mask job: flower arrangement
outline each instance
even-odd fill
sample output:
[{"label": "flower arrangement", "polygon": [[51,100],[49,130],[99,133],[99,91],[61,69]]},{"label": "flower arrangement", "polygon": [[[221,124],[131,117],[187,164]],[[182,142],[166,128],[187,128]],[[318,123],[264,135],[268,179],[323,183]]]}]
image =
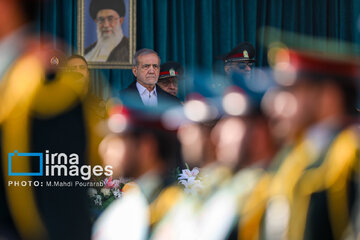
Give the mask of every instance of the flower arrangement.
[{"label": "flower arrangement", "polygon": [[191,171],[187,165],[187,169],[183,169],[181,173],[178,176],[178,182],[184,186],[184,192],[191,195],[195,195],[199,193],[199,192],[203,187],[201,180],[199,176],[200,170],[195,167]]},{"label": "flower arrangement", "polygon": [[96,209],[100,210],[100,212],[110,205],[114,200],[121,198],[121,197],[123,193],[123,189],[125,185],[129,180],[123,178],[115,179],[113,180],[111,176],[100,181],[102,182],[101,187],[93,187],[88,189],[88,194],[90,198],[90,204],[92,209]]}]

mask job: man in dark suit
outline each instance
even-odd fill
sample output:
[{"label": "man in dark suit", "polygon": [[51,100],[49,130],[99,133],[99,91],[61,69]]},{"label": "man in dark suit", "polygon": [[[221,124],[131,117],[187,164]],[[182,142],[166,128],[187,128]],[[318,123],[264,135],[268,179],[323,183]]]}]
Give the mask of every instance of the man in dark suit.
[{"label": "man in dark suit", "polygon": [[110,61],[129,62],[129,39],[123,34],[122,25],[124,21],[125,11],[125,5],[123,0],[92,0],[90,4],[90,14],[97,26],[97,41],[89,46],[85,50],[85,57],[87,61],[108,62]]},{"label": "man in dark suit", "polygon": [[176,105],[180,104],[179,100],[174,96],[166,92],[157,86],[160,70],[160,59],[157,53],[153,50],[144,48],[137,51],[133,58],[133,64],[132,71],[137,80],[128,87],[120,92],[120,97],[124,104],[137,107],[142,106],[159,107],[163,107]]}]

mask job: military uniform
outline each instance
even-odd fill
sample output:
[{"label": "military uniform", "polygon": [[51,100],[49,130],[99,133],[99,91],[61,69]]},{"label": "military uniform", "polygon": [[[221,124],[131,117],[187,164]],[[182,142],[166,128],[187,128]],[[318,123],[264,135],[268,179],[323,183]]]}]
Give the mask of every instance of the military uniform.
[{"label": "military uniform", "polygon": [[159,81],[158,79],[157,85],[159,86],[165,91],[172,95],[177,96],[178,92],[178,86],[179,82],[178,82],[182,77],[184,71],[182,66],[179,63],[175,62],[166,62],[161,65],[160,68]]},{"label": "military uniform", "polygon": [[[16,227],[17,231],[23,239],[61,239],[66,238],[87,239],[90,235],[90,222],[86,205],[86,189],[37,187],[29,186],[23,187],[7,186],[8,181],[33,181],[38,180],[43,182],[50,179],[44,176],[40,177],[22,176],[9,176],[8,155],[16,150],[20,153],[55,151],[53,152],[78,153],[81,165],[85,159],[84,155],[86,142],[81,103],[81,95],[84,91],[83,85],[73,84],[79,76],[66,73],[47,74],[52,72],[50,61],[56,61],[55,65],[59,64],[60,57],[55,55],[53,51],[43,50],[38,49],[24,52],[12,65],[2,79],[0,89],[2,106],[0,110],[2,179],[2,185],[6,183],[4,196],[7,202],[6,206]],[[29,157],[22,157],[21,161],[12,162],[12,168],[25,172],[36,172],[40,167]],[[66,177],[50,178],[62,181],[71,180]],[[74,221],[81,222],[78,226],[74,226]]]},{"label": "military uniform", "polygon": [[[134,178],[131,189],[125,192],[122,198],[112,203],[104,212],[95,223],[93,230],[93,239],[117,239],[120,233],[131,239],[147,239],[152,225],[156,222],[160,215],[153,215],[153,209],[159,207],[166,210],[167,205],[158,201],[158,196],[170,193],[174,197],[177,191],[167,190],[165,194],[162,189],[167,189],[174,181],[175,176],[173,175],[177,167],[182,167],[182,160],[177,158],[179,152],[176,135],[173,131],[166,128],[161,121],[159,114],[150,107],[144,108],[142,103],[139,103],[141,109],[121,105],[114,107],[111,112],[109,122],[121,115],[125,120],[126,124],[122,121],[116,122],[117,126],[123,126],[122,131],[114,131],[116,128],[109,128],[110,131],[119,135],[113,137],[117,140],[124,139],[125,148],[131,148],[133,142],[137,148],[142,149],[140,143],[151,136],[156,145],[156,151],[149,157],[155,161],[150,164],[142,157],[143,152],[129,153],[123,155],[123,157],[117,160],[124,162],[122,166],[114,170],[114,175],[126,175],[126,177]],[[136,161],[136,166],[128,167]],[[108,157],[104,156],[104,162],[106,163]],[[135,170],[139,168],[142,171]]]},{"label": "military uniform", "polygon": [[[304,129],[292,145],[286,146],[279,152],[280,158],[276,161],[268,191],[265,214],[262,218],[263,225],[261,234],[266,239],[277,239],[285,237],[291,239],[338,239],[342,238],[349,224],[349,218],[354,199],[354,188],[356,172],[354,170],[358,165],[358,151],[359,142],[356,131],[348,127],[349,124],[335,114],[330,118],[324,118],[320,120],[315,120]],[[285,50],[282,56],[287,56],[285,61],[297,71],[297,77],[294,83],[296,89],[297,82],[305,84],[310,88],[322,89],[311,84],[334,84],[339,91],[346,91],[343,89],[355,88],[354,81],[358,75],[358,67],[356,61],[337,59],[321,54],[299,52],[292,50]],[[355,102],[349,102],[350,106],[344,105],[343,111],[350,119],[355,107]],[[338,98],[333,101],[345,101],[346,95]],[[312,110],[308,110],[310,115]]]}]

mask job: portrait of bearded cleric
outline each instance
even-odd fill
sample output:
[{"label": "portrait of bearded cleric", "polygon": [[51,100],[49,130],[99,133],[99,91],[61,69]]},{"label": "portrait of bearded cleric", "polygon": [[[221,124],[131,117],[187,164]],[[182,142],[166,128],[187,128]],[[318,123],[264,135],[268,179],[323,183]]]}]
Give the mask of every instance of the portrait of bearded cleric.
[{"label": "portrait of bearded cleric", "polygon": [[80,39],[81,53],[88,62],[90,67],[94,67],[98,66],[103,67],[115,67],[130,66],[134,49],[135,51],[135,30],[132,17],[134,10],[133,0],[84,0],[80,3],[82,6],[78,8],[82,11],[83,20],[83,24],[80,28]]}]

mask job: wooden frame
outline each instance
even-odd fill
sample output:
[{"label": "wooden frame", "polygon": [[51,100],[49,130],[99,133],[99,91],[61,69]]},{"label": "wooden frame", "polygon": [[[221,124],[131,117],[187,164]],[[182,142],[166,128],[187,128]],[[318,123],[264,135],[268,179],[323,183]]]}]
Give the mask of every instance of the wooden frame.
[{"label": "wooden frame", "polygon": [[[125,14],[123,23],[121,25],[123,32],[123,39],[125,43],[126,37],[129,41],[125,44],[122,44],[122,42],[113,49],[107,57],[107,60],[100,61],[91,59],[91,50],[101,44],[97,44],[97,29],[98,25],[94,19],[90,15],[89,7],[92,0],[78,0],[78,19],[77,23],[78,29],[77,35],[78,49],[78,54],[85,57],[87,59],[89,68],[108,68],[129,69],[132,65],[132,57],[136,50],[136,0],[123,0],[125,5]],[[128,45],[128,49],[124,50],[129,52],[129,56],[119,54],[113,55],[114,51],[121,45],[123,47]],[[123,60],[118,60],[118,56],[122,56]],[[115,0],[118,1],[122,0]]]}]

